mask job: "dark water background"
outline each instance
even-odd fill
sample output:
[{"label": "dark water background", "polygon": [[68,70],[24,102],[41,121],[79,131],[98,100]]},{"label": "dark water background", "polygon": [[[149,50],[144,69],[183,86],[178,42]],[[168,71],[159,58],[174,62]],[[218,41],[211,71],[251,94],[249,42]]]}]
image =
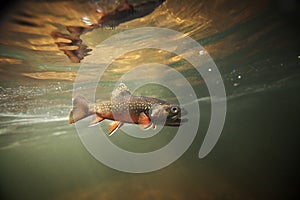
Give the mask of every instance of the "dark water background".
[{"label": "dark water background", "polygon": [[[50,35],[52,31],[65,31],[65,26],[76,25],[83,25],[82,16],[88,16],[92,21],[97,19],[92,1],[29,1],[16,3],[2,7],[0,45],[0,177],[1,199],[203,199],[207,200],[252,199],[297,199],[299,192],[299,150],[300,55],[299,3],[295,1],[204,1],[190,0],[186,1],[168,0],[148,16],[124,23],[114,29],[98,29],[82,36],[83,41],[92,49],[103,40],[116,33],[134,28],[151,26],[169,28],[185,33],[201,44],[213,58],[222,74],[228,99],[228,110],[224,129],[218,143],[207,157],[199,160],[198,153],[208,126],[210,117],[210,105],[206,85],[200,80],[192,83],[197,94],[201,111],[201,123],[197,136],[188,151],[178,160],[164,169],[146,174],[129,174],[110,169],[93,158],[86,150],[82,144],[73,125],[69,125],[67,116],[71,106],[73,83],[80,65],[71,63],[65,55],[58,49]],[[158,55],[150,51],[141,51],[141,58],[136,58],[134,52],[117,61],[109,73],[108,79],[101,83],[102,92],[107,94],[111,91],[123,70],[122,66],[146,62],[149,57],[155,61],[180,69],[182,74],[189,78],[190,74],[186,63],[169,54]],[[155,87],[141,93],[168,98]],[[133,143],[121,133],[111,138],[117,142],[124,141],[124,145]],[[108,0],[99,2],[107,10],[113,9],[115,2]]]}]

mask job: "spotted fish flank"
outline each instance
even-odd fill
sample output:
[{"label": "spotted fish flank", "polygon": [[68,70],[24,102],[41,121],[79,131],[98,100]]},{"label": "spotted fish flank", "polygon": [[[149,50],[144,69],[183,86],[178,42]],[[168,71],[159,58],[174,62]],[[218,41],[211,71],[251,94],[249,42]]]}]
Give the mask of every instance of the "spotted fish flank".
[{"label": "spotted fish flank", "polygon": [[91,123],[91,125],[97,124],[105,119],[112,120],[114,121],[110,124],[109,135],[113,134],[125,123],[140,124],[141,128],[146,130],[150,128],[154,129],[156,125],[171,126],[179,126],[188,120],[179,118],[187,113],[185,110],[177,105],[168,103],[168,102],[155,98],[149,97],[132,95],[132,94],[124,83],[120,83],[118,87],[112,92],[111,101],[103,101],[94,104],[90,103],[82,96],[76,97],[73,101],[73,107],[69,117],[69,123],[72,123],[94,114],[94,119]]}]

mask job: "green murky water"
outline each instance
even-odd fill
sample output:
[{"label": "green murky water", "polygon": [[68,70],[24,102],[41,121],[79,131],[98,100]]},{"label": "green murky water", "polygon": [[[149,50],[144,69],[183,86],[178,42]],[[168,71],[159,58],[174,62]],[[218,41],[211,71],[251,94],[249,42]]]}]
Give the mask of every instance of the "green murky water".
[{"label": "green murky water", "polygon": [[[296,199],[299,183],[299,123],[300,53],[299,24],[294,7],[300,6],[295,3],[290,7],[282,1],[271,3],[267,1],[249,1],[244,2],[228,1],[169,1],[165,2],[152,13],[142,18],[123,23],[113,29],[101,28],[82,35],[83,42],[93,49],[102,41],[117,33],[139,27],[161,27],[176,30],[186,34],[201,44],[214,60],[223,78],[227,95],[227,112],[225,124],[219,141],[210,153],[203,159],[198,159],[198,153],[209,124],[211,103],[207,88],[201,77],[195,78],[195,74],[189,63],[173,54],[152,49],[131,52],[118,59],[109,67],[103,80],[99,84],[97,98],[108,98],[120,76],[140,64],[151,62],[161,63],[176,69],[190,81],[196,93],[201,113],[201,121],[197,135],[189,149],[176,161],[165,168],[154,172],[142,174],[130,174],[114,170],[97,161],[86,149],[81,142],[74,125],[68,125],[68,115],[71,108],[73,85],[80,64],[71,62],[58,48],[50,34],[53,31],[65,31],[65,26],[83,26],[82,16],[87,16],[92,21],[97,19],[92,2],[78,1],[31,1],[14,5],[2,18],[0,40],[0,169],[1,199],[207,199]],[[173,138],[173,128],[168,127],[153,138],[147,139],[132,138],[120,132],[111,137],[111,141],[123,148],[139,152],[155,149],[164,145]],[[150,85],[135,92],[139,94],[153,96],[175,102],[174,95],[169,91],[156,85]],[[108,10],[115,6],[113,1],[100,1],[101,5]],[[150,73],[148,77],[137,77],[143,79],[159,78],[160,73]]]}]

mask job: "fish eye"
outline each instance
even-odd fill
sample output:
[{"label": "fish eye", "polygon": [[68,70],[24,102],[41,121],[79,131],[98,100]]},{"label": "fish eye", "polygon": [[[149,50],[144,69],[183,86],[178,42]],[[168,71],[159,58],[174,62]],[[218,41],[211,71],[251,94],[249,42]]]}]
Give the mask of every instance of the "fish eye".
[{"label": "fish eye", "polygon": [[173,114],[179,113],[178,112],[178,107],[174,106],[172,107],[170,108],[172,109],[170,109]]}]

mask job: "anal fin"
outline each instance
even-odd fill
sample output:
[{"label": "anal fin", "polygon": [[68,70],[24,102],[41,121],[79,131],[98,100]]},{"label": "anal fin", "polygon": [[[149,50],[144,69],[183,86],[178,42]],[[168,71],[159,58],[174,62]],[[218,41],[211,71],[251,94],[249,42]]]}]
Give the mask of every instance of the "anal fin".
[{"label": "anal fin", "polygon": [[109,136],[113,135],[123,124],[124,123],[119,121],[115,121],[110,124],[109,132]]},{"label": "anal fin", "polygon": [[105,119],[97,115],[95,115],[95,119],[94,119],[90,122],[90,126],[92,126],[96,125]]}]

